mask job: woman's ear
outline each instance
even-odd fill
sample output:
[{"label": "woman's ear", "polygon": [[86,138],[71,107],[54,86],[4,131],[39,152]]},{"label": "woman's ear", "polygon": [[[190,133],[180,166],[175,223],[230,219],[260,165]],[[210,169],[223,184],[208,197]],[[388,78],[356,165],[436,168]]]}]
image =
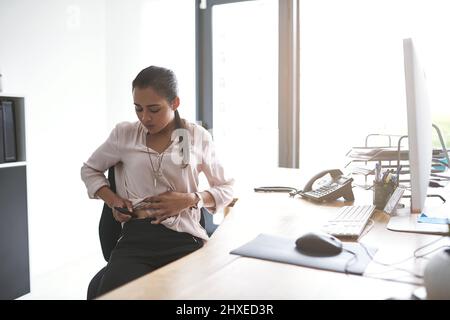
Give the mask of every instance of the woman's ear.
[{"label": "woman's ear", "polygon": [[174,98],[172,102],[171,106],[174,112],[179,106],[180,104],[180,99],[178,96]]}]

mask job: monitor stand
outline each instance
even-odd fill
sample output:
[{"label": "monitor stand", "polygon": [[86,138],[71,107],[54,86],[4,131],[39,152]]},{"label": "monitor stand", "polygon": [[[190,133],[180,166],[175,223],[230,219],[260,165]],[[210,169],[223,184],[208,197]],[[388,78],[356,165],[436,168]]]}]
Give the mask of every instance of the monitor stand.
[{"label": "monitor stand", "polygon": [[388,230],[402,232],[418,233],[440,235],[449,235],[450,229],[449,231],[450,225],[442,224],[421,223],[417,222],[419,214],[411,213],[409,208],[404,208],[400,209],[397,209],[397,216],[391,216],[387,228]]}]

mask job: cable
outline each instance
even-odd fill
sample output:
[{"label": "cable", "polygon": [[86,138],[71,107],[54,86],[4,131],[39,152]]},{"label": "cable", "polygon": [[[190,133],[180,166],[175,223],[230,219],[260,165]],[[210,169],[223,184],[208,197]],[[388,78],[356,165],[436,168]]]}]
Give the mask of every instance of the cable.
[{"label": "cable", "polygon": [[431,173],[430,176],[435,177],[441,178],[447,180],[447,181],[450,180],[450,176],[442,175],[434,173]]},{"label": "cable", "polygon": [[[389,265],[374,261],[376,263],[384,266],[391,267],[391,269],[385,270],[378,272],[374,272],[366,274],[365,275],[365,276],[369,276],[386,273],[389,272],[394,271],[396,270],[405,272],[416,278],[421,279],[423,279],[423,275],[414,273],[413,271],[406,269],[398,267],[392,267]],[[386,278],[382,278],[380,279],[387,280]],[[396,280],[394,279],[393,279],[394,281]]]},{"label": "cable", "polygon": [[359,239],[360,239],[369,233],[370,231],[373,227],[375,223],[373,219],[369,219],[370,225],[365,227],[364,232],[360,235]]},{"label": "cable", "polygon": [[[433,249],[433,250],[422,255],[417,255],[417,252],[441,240],[446,237],[441,237],[437,239],[436,239],[425,245],[416,249],[413,254],[413,256],[407,258],[397,262],[393,263],[386,263],[380,262],[375,260],[367,248],[363,243],[360,243],[360,244],[366,252],[373,262],[383,266],[389,267],[393,268],[390,270],[386,270],[381,272],[368,274],[365,276],[369,276],[372,274],[378,274],[388,272],[393,270],[397,270],[406,272],[417,278],[422,279],[424,275],[417,274],[409,270],[403,268],[397,267],[392,267],[397,264],[398,264],[402,263],[414,258],[418,259],[419,258],[423,258],[431,253],[436,251],[445,247],[449,247],[448,245],[439,247],[440,248]],[[386,280],[388,279],[383,279]],[[391,280],[394,281],[396,280]]]},{"label": "cable", "polygon": [[413,254],[413,257],[420,258],[421,258],[425,256],[430,253],[420,256],[416,256],[417,252],[443,239],[447,237],[443,236],[439,238],[434,240],[427,244],[423,245],[423,246],[416,249]]},{"label": "cable", "polygon": [[297,192],[297,189],[292,187],[282,186],[264,186],[260,187],[255,187],[254,190],[256,192],[273,192],[290,193]]},{"label": "cable", "polygon": [[357,261],[357,257],[356,253],[347,249],[343,248],[343,251],[345,251],[351,254],[352,254],[352,256],[346,263],[344,269],[344,273],[348,275],[348,267],[350,266],[350,262],[353,260]]},{"label": "cable", "polygon": [[441,246],[430,251],[422,255],[418,255],[418,256],[415,255],[414,257],[418,259],[420,258],[425,259],[429,259],[426,256],[436,251],[440,250],[444,248],[450,248],[450,246],[448,245],[443,245],[445,246]]},{"label": "cable", "polygon": [[[421,283],[417,283],[417,282],[385,278],[374,277],[371,275],[392,271],[392,268],[391,270],[385,270],[381,272],[377,273],[372,273],[363,275],[369,278],[379,279],[383,280],[403,283],[415,285],[421,285]],[[347,276],[349,273],[349,268],[352,263],[351,263],[354,259],[354,264],[357,260],[357,256],[355,252],[349,250],[344,248],[343,251],[350,253],[352,255],[350,259],[346,262],[344,269],[344,272]],[[401,268],[395,267],[393,269],[403,271],[408,273],[417,278],[422,279],[423,277],[424,276],[420,275],[414,273],[409,270]],[[360,243],[370,258],[376,263],[387,266],[389,265],[378,262],[373,259],[373,257],[365,246]]]},{"label": "cable", "polygon": [[365,277],[375,279],[386,281],[390,281],[392,282],[408,284],[418,286],[422,286],[423,284],[424,283],[411,281],[395,279],[387,278],[383,278],[375,277],[368,275],[364,275]]},{"label": "cable", "polygon": [[[428,252],[421,255],[417,255],[418,252],[441,240],[446,237],[442,237],[438,238],[423,246],[418,248],[414,251],[413,256],[407,258],[397,262],[393,263],[386,263],[380,262],[375,260],[374,257],[363,243],[359,242],[361,246],[374,263],[387,267],[391,267],[391,269],[380,271],[382,272],[375,272],[363,275],[369,278],[379,279],[389,281],[403,283],[414,285],[423,285],[423,283],[412,281],[403,280],[388,278],[383,278],[372,276],[375,275],[380,274],[396,270],[400,271],[405,272],[418,279],[423,279],[423,275],[414,272],[410,270],[394,266],[394,265],[402,263],[414,258],[423,258],[428,255],[436,251],[446,247],[450,247],[449,245],[441,246]],[[355,252],[349,250],[344,248],[343,250],[351,254],[353,256],[345,263],[344,273],[348,275],[349,273],[348,271],[350,266],[357,261],[357,256]],[[366,232],[362,236],[368,233],[374,225],[374,221],[370,218],[371,224]]]},{"label": "cable", "polygon": [[304,191],[302,190],[294,190],[290,192],[289,195],[292,199],[293,198],[297,195],[298,195]]}]

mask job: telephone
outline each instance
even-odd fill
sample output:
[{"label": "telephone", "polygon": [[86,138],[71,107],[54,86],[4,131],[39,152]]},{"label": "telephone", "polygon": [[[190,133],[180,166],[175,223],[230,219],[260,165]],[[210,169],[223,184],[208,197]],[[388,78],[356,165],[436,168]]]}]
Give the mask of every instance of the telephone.
[{"label": "telephone", "polygon": [[[342,197],[348,201],[354,201],[354,196],[351,183],[353,180],[352,178],[343,176],[342,170],[337,169],[330,170],[325,170],[317,174],[310,179],[302,191],[297,193],[304,198],[319,202],[324,201],[331,201]],[[323,177],[329,174],[332,178]]]}]

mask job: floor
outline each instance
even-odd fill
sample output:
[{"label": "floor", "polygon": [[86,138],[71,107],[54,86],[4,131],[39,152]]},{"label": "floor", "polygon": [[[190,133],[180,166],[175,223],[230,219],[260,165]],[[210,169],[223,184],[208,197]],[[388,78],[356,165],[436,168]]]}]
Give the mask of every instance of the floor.
[{"label": "floor", "polygon": [[85,300],[88,285],[93,276],[103,267],[106,265],[102,255],[94,254],[91,256],[86,256],[81,260],[71,264],[62,267],[53,271],[31,279],[31,292],[17,299],[18,300]]}]

